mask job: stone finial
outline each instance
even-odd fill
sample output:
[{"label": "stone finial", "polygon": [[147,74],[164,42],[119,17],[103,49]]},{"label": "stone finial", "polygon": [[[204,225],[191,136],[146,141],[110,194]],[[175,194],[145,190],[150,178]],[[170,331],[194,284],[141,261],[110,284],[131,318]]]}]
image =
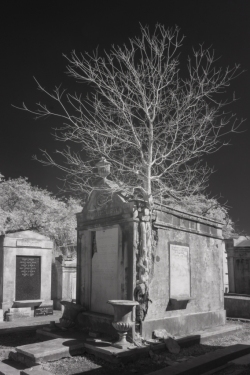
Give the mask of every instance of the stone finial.
[{"label": "stone finial", "polygon": [[99,176],[105,179],[110,173],[110,167],[111,163],[107,162],[107,161],[103,156],[100,161],[96,164],[97,169],[98,167],[98,172]]}]

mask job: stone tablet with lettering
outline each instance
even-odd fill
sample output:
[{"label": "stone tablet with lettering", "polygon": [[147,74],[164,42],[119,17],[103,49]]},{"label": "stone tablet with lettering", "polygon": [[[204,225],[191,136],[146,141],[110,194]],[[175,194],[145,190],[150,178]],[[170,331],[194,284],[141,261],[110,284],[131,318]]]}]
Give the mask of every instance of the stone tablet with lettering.
[{"label": "stone tablet with lettering", "polygon": [[40,291],[41,287],[40,274],[40,257],[36,256],[17,256],[16,259],[16,300],[20,301],[25,300],[33,300],[40,299]]},{"label": "stone tablet with lettering", "polygon": [[189,250],[189,246],[183,246],[171,244],[170,247],[170,298],[175,299],[184,299],[185,297],[190,298],[191,291],[190,269]]}]

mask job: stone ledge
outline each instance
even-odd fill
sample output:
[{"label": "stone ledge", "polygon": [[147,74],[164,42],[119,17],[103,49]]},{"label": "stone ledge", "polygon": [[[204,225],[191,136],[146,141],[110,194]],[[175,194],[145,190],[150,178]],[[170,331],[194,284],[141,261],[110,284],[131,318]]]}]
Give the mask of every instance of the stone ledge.
[{"label": "stone ledge", "polygon": [[250,364],[250,354],[247,354],[247,355],[239,357],[240,358],[234,359],[235,360],[229,362],[229,364],[239,365],[244,366],[249,366]]},{"label": "stone ledge", "polygon": [[44,301],[42,300],[24,300],[20,301],[13,301],[13,308],[19,308],[28,307],[32,307],[42,305],[40,304]]}]

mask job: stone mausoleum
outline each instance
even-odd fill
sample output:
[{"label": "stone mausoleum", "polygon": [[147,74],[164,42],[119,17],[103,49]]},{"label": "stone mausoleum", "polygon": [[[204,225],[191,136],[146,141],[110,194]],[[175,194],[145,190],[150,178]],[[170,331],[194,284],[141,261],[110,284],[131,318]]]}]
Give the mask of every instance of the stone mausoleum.
[{"label": "stone mausoleum", "polygon": [[225,242],[228,270],[229,291],[225,295],[225,308],[227,313],[227,317],[235,318],[239,318],[250,319],[250,240],[249,236],[239,236],[241,237],[226,239]]},{"label": "stone mausoleum", "polygon": [[53,314],[53,302],[51,299],[51,268],[52,262],[53,242],[47,237],[33,231],[19,231],[21,232],[10,233],[0,236],[0,307],[3,313],[8,313],[12,315],[14,319],[17,318],[42,315],[50,313]]},{"label": "stone mausoleum", "polygon": [[230,293],[245,294],[250,295],[250,238],[245,236],[241,236],[237,238],[226,239],[225,241],[227,258],[228,266],[229,290]]},{"label": "stone mausoleum", "polygon": [[155,329],[163,328],[173,335],[184,336],[196,331],[225,324],[223,271],[222,225],[212,220],[192,214],[185,213],[163,205],[155,204],[151,212],[143,200],[130,199],[118,192],[109,197],[104,187],[112,183],[105,179],[92,193],[82,212],[77,215],[78,246],[77,253],[77,302],[87,310],[78,316],[78,323],[100,331],[112,330],[113,309],[107,300],[136,300],[140,304],[134,308],[133,318],[136,330],[145,338],[151,338]]}]

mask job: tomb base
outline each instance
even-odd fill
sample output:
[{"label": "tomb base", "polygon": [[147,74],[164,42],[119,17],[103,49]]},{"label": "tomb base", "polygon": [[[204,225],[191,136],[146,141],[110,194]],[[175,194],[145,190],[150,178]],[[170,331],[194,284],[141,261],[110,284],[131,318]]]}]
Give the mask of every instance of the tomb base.
[{"label": "tomb base", "polygon": [[245,295],[233,293],[229,293],[224,295],[224,305],[226,312],[227,317],[233,318],[237,318],[250,319],[250,295],[245,294]]},{"label": "tomb base", "polygon": [[200,313],[196,313],[185,315],[175,316],[158,319],[146,320],[141,323],[141,334],[143,338],[148,339],[152,338],[153,331],[157,329],[164,329],[172,335],[179,337],[189,335],[195,332],[203,330],[210,328],[224,325],[226,321],[226,310],[217,310],[215,311],[211,311]]},{"label": "tomb base", "polygon": [[[2,309],[4,310],[0,310],[4,312],[4,317],[6,313],[11,314],[11,319],[14,320],[29,317],[31,317],[43,315],[52,315],[53,313],[53,301],[51,300],[25,300],[21,301],[17,301],[2,303]],[[1,321],[1,312],[0,315],[0,323],[3,319]]]},{"label": "tomb base", "polygon": [[9,314],[12,314],[12,320],[20,319],[24,318],[28,318],[34,316],[34,312],[31,309],[31,307],[20,307],[18,308],[9,308],[8,311]]},{"label": "tomb base", "polygon": [[112,325],[113,319],[114,319],[113,315],[110,315],[92,312],[82,312],[77,315],[76,321],[77,325],[84,329],[86,329],[93,332],[98,332],[102,333],[107,334],[110,336],[117,336],[117,332]]}]

